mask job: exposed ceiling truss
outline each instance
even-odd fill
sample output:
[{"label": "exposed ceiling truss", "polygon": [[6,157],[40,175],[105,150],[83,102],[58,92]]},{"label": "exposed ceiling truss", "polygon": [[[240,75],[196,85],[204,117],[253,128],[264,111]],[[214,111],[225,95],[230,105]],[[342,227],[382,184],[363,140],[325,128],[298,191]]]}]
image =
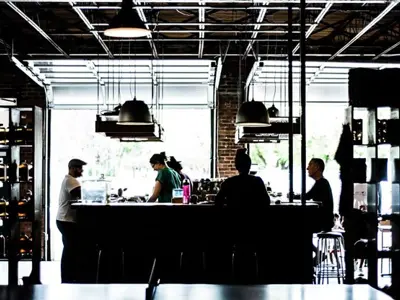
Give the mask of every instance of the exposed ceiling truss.
[{"label": "exposed ceiling truss", "polygon": [[142,59],[138,60],[130,60],[126,59],[116,60],[103,59],[91,60],[57,59],[59,60],[26,60],[23,64],[18,61],[19,65],[24,68],[27,64],[30,70],[22,70],[25,71],[30,71],[30,75],[34,74],[36,79],[40,79],[42,85],[44,81],[47,85],[56,86],[60,86],[80,84],[87,85],[112,86],[127,85],[147,85],[159,83],[167,85],[198,85],[217,86],[219,83],[221,62],[217,60],[196,59],[183,61],[179,60],[171,60],[167,59],[163,60]]},{"label": "exposed ceiling truss", "polygon": [[[129,58],[133,56],[146,58],[175,57],[215,58],[221,56],[221,49],[229,43],[227,56],[254,56],[275,59],[286,58],[289,50],[298,58],[300,26],[298,19],[299,0],[239,0],[235,1],[215,0],[164,1],[160,0],[134,1],[134,6],[140,18],[151,31],[146,37],[135,39],[121,39],[105,37],[104,32],[112,18],[120,8],[120,0],[101,0],[93,2],[77,0],[72,2],[63,0],[31,1],[26,0],[0,1],[0,26],[6,28],[0,31],[0,39],[13,46],[13,56],[23,58],[88,58]],[[390,60],[397,61],[400,57],[400,15],[399,0],[308,0],[306,9],[307,13],[306,31],[307,45],[307,59],[329,61],[355,60],[362,61]],[[288,4],[293,5],[293,40],[297,45],[292,49],[287,49],[288,22],[287,17]],[[0,55],[9,55],[9,49],[3,52],[0,47]],[[48,42],[43,44],[42,37]]]}]

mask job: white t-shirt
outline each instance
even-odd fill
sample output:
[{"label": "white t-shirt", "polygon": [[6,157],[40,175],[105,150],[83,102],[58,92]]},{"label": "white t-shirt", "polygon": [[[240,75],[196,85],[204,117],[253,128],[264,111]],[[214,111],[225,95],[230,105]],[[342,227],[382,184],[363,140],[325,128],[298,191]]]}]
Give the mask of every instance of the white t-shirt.
[{"label": "white t-shirt", "polygon": [[71,208],[70,201],[73,200],[70,193],[74,188],[80,187],[80,184],[78,180],[70,175],[66,175],[62,183],[60,192],[59,201],[59,206],[57,215],[56,220],[67,222],[76,222],[76,214],[75,210]]}]

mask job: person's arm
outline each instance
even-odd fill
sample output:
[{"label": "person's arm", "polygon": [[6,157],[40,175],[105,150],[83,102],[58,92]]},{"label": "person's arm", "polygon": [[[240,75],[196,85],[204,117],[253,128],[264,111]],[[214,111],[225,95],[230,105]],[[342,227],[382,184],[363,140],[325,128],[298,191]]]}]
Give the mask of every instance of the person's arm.
[{"label": "person's arm", "polygon": [[152,196],[149,198],[148,202],[155,202],[158,198],[160,194],[162,186],[161,182],[157,180],[155,184],[155,187],[154,187]]},{"label": "person's arm", "polygon": [[263,205],[270,206],[270,198],[265,186],[265,185],[262,179],[260,178],[259,177],[260,191],[261,201],[263,201]]},{"label": "person's arm", "polygon": [[72,201],[73,200],[77,200],[81,199],[81,187],[80,186],[73,189],[69,192],[71,196]]},{"label": "person's arm", "polygon": [[70,195],[71,200],[76,200],[81,199],[81,186],[79,182],[79,181],[74,178],[70,177],[66,182],[66,188],[68,192]]},{"label": "person's arm", "polygon": [[217,194],[215,200],[215,205],[219,207],[221,207],[225,204],[226,190],[226,185],[224,181],[221,185],[220,189]]},{"label": "person's arm", "polygon": [[314,185],[305,195],[305,200],[310,200],[315,198],[316,188],[315,186],[317,185],[315,183]]}]

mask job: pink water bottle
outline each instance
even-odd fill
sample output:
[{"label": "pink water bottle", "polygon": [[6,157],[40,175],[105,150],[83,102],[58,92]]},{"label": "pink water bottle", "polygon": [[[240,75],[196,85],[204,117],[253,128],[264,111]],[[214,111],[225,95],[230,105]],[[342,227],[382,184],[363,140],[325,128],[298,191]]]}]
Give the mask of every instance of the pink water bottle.
[{"label": "pink water bottle", "polygon": [[191,192],[190,183],[188,179],[184,179],[182,184],[183,190],[183,204],[189,204],[191,197]]}]

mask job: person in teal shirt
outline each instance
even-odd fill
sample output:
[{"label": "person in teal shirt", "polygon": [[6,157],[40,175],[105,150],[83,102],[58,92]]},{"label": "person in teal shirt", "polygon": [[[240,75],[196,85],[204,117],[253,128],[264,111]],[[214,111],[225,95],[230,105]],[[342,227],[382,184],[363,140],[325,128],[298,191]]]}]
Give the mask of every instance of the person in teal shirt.
[{"label": "person in teal shirt", "polygon": [[149,198],[148,202],[154,202],[158,199],[158,203],[170,203],[172,199],[173,190],[181,187],[181,182],[179,174],[168,166],[166,163],[167,159],[165,152],[161,152],[160,154],[154,154],[150,159],[150,163],[152,167],[157,173],[156,181],[152,196]]}]

